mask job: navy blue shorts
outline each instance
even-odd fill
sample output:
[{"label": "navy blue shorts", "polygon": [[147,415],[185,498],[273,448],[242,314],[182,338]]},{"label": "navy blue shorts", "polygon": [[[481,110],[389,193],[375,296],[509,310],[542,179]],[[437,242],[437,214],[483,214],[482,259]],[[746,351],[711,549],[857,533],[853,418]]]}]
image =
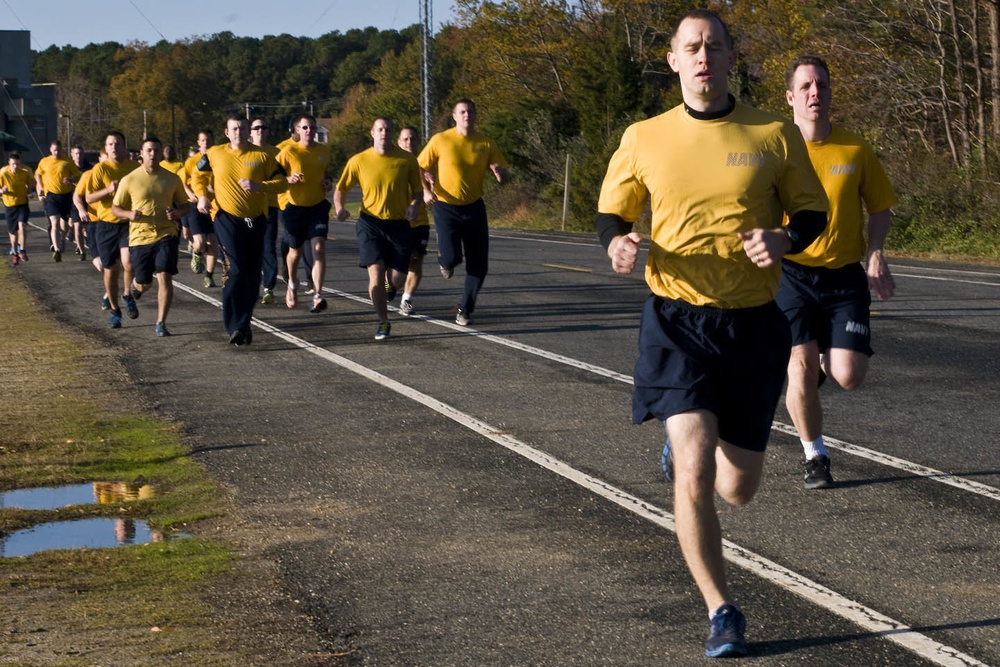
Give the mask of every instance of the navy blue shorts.
[{"label": "navy blue shorts", "polygon": [[871,357],[874,353],[871,347],[870,312],[871,298],[865,271],[861,264],[852,264],[836,269],[804,266],[784,259],[782,266],[782,276],[776,300],[790,324],[793,346],[815,340],[821,351],[836,348],[858,351]]},{"label": "navy blue shorts", "polygon": [[116,265],[120,258],[120,249],[128,247],[129,223],[111,223],[103,221],[97,221],[90,224],[88,231],[94,235],[94,245],[92,249],[96,248],[97,252],[95,256],[100,258],[103,268],[107,269]]},{"label": "navy blue shorts", "polygon": [[5,212],[8,231],[9,234],[16,234],[20,224],[28,222],[30,215],[30,209],[26,203],[21,205],[7,206]]},{"label": "navy blue shorts", "polygon": [[331,205],[329,201],[325,199],[321,202],[313,206],[297,206],[289,203],[280,213],[281,222],[285,230],[284,240],[290,247],[299,248],[308,240],[315,238],[327,238]]},{"label": "navy blue shorts", "polygon": [[95,226],[96,223],[92,222],[88,222],[83,224],[83,231],[85,232],[88,250],[90,254],[91,258],[100,257],[97,245]]},{"label": "navy blue shorts", "polygon": [[171,236],[157,241],[152,244],[129,246],[130,256],[133,269],[135,283],[143,285],[151,283],[156,273],[165,273],[177,276],[178,268],[179,240],[177,236]]},{"label": "navy blue shorts", "polygon": [[359,266],[364,268],[382,261],[386,267],[405,273],[409,267],[411,231],[408,220],[382,220],[361,212],[356,224],[359,252]]},{"label": "navy blue shorts", "polygon": [[410,251],[410,255],[426,255],[429,241],[429,237],[430,225],[421,225],[416,227],[411,226],[410,231],[411,238]]},{"label": "navy blue shorts", "polygon": [[790,352],[790,335],[787,321],[774,302],[748,309],[724,309],[697,306],[652,295],[644,304],[639,335],[639,356],[634,370],[633,421],[639,423],[653,418],[663,421],[674,415],[694,410],[707,410],[717,417],[720,439],[744,449],[763,452],[766,447],[775,411],[784,384]]},{"label": "navy blue shorts", "polygon": [[72,200],[72,192],[63,194],[47,193],[43,200],[43,207],[47,217],[51,217],[55,216],[64,219],[69,219],[71,212],[74,208]]},{"label": "navy blue shorts", "polygon": [[213,220],[211,215],[205,214],[198,211],[196,205],[191,205],[187,214],[182,218],[187,221],[187,226],[192,235],[214,235],[215,233]]}]

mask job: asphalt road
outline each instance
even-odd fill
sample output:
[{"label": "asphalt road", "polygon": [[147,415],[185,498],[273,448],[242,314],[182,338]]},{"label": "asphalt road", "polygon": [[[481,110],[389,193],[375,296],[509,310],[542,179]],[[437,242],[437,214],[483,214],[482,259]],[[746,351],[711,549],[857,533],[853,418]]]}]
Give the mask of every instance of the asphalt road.
[{"label": "asphalt road", "polygon": [[[419,318],[393,317],[393,337],[379,344],[350,224],[333,224],[328,253],[328,312],[316,315],[279,305],[257,307],[258,331],[250,348],[230,348],[222,328],[218,293],[182,267],[167,340],[154,338],[150,296],[139,303],[141,316],[115,332],[106,327],[98,275],[88,263],[50,260],[42,231],[29,232],[30,261],[20,272],[60,321],[120,350],[132,381],[164,415],[179,420],[196,456],[232,494],[240,512],[229,520],[250,553],[273,564],[283,588],[279,595],[301,612],[338,665],[702,665],[707,619],[672,532],[671,489],[659,476],[660,426],[631,426],[629,404],[639,311],[646,292],[640,277],[617,277],[593,236],[493,230],[490,270],[471,329],[452,324],[464,272],[441,279],[431,254],[424,283],[414,300]],[[747,615],[754,665],[1000,665],[1000,466],[997,462],[1000,394],[1000,269],[896,260],[897,297],[875,307],[873,365],[865,386],[852,394],[827,385],[822,391],[837,488],[807,492],[801,487],[801,449],[779,410],[762,489],[752,505],[721,510],[732,589]]]}]

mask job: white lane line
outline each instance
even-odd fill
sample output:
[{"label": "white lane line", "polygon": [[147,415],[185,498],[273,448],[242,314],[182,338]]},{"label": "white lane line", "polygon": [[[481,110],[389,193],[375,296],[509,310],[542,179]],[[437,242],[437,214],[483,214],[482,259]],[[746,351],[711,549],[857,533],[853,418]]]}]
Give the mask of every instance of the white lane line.
[{"label": "white lane line", "polygon": [[[399,394],[424,406],[540,466],[635,514],[664,529],[676,533],[673,514],[610,484],[576,469],[556,458],[512,437],[505,432],[428,395],[364,366],[281,330],[255,317],[254,322],[260,329],[342,368]],[[762,578],[831,612],[938,665],[945,667],[990,667],[976,659],[916,631],[911,627],[851,600],[811,580],[729,541],[723,540],[724,552],[727,559]],[[177,288],[218,307],[222,306],[219,301],[178,282]]]},{"label": "white lane line", "polygon": [[1000,282],[990,282],[933,276],[928,276],[893,272],[893,276],[935,281],[957,283],[976,285],[980,285],[996,287],[1000,287]]},{"label": "white lane line", "polygon": [[[974,493],[996,501],[1000,501],[1000,489],[898,458],[830,437],[824,436],[824,442],[834,448],[859,457],[865,458],[876,463],[901,470],[912,475],[951,486],[967,492]],[[627,384],[632,385],[634,380],[631,376],[501,337],[484,333],[478,330],[422,315],[418,315],[411,318],[420,320],[470,335],[491,343],[500,345]],[[355,301],[370,304],[370,300],[335,289],[324,288],[324,292]],[[773,430],[798,437],[794,426],[775,421],[772,425]]]}]

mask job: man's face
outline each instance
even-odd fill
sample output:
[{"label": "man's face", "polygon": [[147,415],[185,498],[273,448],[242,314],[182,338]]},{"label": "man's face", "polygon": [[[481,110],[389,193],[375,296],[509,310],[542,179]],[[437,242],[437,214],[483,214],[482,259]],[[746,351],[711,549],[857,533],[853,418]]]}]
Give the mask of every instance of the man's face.
[{"label": "man's face", "polygon": [[385,152],[391,146],[393,131],[390,123],[383,119],[377,119],[373,125],[371,132],[374,147],[380,152]]},{"label": "man's face", "polygon": [[143,145],[141,149],[142,164],[149,166],[156,166],[162,159],[162,148],[160,144],[156,142],[146,141]]},{"label": "man's face", "polygon": [[668,55],[668,61],[673,71],[677,73],[686,99],[713,102],[728,93],[728,72],[735,62],[735,54],[728,45],[724,29],[717,21],[697,18],[687,18],[680,24]]},{"label": "man's face", "polygon": [[249,131],[247,122],[244,120],[231,119],[227,121],[226,132],[226,137],[234,144],[242,144],[247,142]]},{"label": "man's face", "polygon": [[126,157],[128,153],[124,141],[116,135],[107,135],[104,147],[109,159],[115,163],[123,161]]},{"label": "man's face", "polygon": [[829,117],[831,100],[832,96],[828,74],[823,68],[812,65],[801,65],[796,70],[793,77],[790,90],[786,91],[786,100],[793,110],[795,120],[813,122],[827,121]]},{"label": "man's face", "polygon": [[201,153],[204,153],[211,144],[211,137],[206,133],[203,132],[198,134],[197,144]]},{"label": "man's face", "polygon": [[399,147],[410,153],[415,153],[415,134],[410,128],[405,128],[400,131],[398,142]]},{"label": "man's face", "polygon": [[267,138],[269,129],[266,123],[259,119],[252,121],[250,129],[250,135],[252,143],[259,145],[263,144]]},{"label": "man's face", "polygon": [[297,121],[294,129],[297,131],[300,143],[311,144],[314,142],[316,134],[317,128],[314,122],[309,119],[302,118]]},{"label": "man's face", "polygon": [[463,131],[470,130],[474,127],[476,119],[476,111],[475,106],[467,103],[458,103],[453,110],[453,118],[458,129]]},{"label": "man's face", "polygon": [[61,154],[61,146],[54,143],[50,145],[50,155],[55,158],[59,158]]},{"label": "man's face", "polygon": [[71,157],[74,162],[78,164],[81,162],[82,155],[82,151],[78,148],[71,148]]},{"label": "man's face", "polygon": [[20,159],[13,157],[9,157],[8,164],[11,171],[14,171],[20,168],[21,163]]}]

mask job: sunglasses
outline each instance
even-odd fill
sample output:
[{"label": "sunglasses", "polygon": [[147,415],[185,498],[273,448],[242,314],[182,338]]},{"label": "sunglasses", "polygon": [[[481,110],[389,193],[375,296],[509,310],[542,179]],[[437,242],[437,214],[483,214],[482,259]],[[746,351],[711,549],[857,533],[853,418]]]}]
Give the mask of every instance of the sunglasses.
[{"label": "sunglasses", "polygon": [[264,130],[268,129],[268,126],[264,125],[259,125],[261,126],[255,126],[251,127],[252,132],[253,131],[257,131]]}]

